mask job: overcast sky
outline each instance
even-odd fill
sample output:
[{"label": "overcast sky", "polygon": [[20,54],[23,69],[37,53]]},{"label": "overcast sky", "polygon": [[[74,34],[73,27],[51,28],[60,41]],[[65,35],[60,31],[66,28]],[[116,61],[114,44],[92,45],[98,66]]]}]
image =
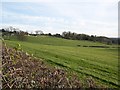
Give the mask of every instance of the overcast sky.
[{"label": "overcast sky", "polygon": [[69,31],[79,33],[84,33],[90,35],[94,35],[112,37],[117,37],[118,35],[118,0],[19,0],[21,1],[13,0],[2,0],[2,3],[0,3],[0,13],[1,11],[0,18],[1,16],[0,21],[3,21],[0,23],[0,27],[10,26],[17,27],[21,29],[29,32],[37,30],[41,30],[45,33],[60,33],[60,34],[64,31]]}]

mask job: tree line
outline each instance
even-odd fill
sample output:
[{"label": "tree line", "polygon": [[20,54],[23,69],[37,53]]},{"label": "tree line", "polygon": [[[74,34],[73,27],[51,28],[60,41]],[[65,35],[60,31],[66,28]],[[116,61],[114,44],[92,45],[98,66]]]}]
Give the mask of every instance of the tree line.
[{"label": "tree line", "polygon": [[12,36],[14,36],[19,40],[23,41],[27,39],[28,32],[23,31],[18,28],[14,28],[10,26],[10,27],[0,29],[0,31],[2,34],[2,38],[9,40],[11,37]]},{"label": "tree line", "polygon": [[120,39],[118,38],[110,38],[103,36],[90,35],[84,34],[76,34],[78,33],[68,31],[68,32],[65,31],[61,34],[63,35],[56,33],[58,34],[54,34],[52,35],[51,33],[47,34],[44,34],[44,35],[56,37],[61,38],[73,40],[84,40],[96,42],[104,43],[109,45],[114,44],[120,44]]},{"label": "tree line", "polygon": [[2,32],[2,37],[6,39],[10,39],[10,36],[16,36],[17,38],[18,39],[24,41],[22,40],[26,40],[26,36],[28,35],[35,36],[42,35],[55,37],[67,39],[74,40],[85,40],[89,41],[98,42],[104,43],[109,45],[112,44],[120,44],[120,38],[110,38],[103,36],[90,35],[84,34],[76,34],[78,33],[68,31],[68,32],[65,31],[61,34],[57,34],[59,33],[54,34],[48,33],[49,34],[44,34],[43,31],[39,30],[35,31],[35,33],[29,33],[21,30],[17,28],[14,28],[10,26],[11,27],[0,29],[0,32]]},{"label": "tree line", "polygon": [[62,35],[65,39],[80,40],[84,40],[96,42],[102,42],[100,43],[110,44],[117,43],[119,42],[115,42],[110,38],[103,36],[90,35],[84,34],[78,34],[73,32],[67,31],[69,32],[63,32]]}]

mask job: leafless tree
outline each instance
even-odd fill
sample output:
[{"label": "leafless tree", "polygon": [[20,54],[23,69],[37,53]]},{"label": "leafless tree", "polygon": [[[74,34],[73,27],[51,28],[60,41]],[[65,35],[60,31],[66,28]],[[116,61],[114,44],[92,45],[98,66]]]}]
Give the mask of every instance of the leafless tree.
[{"label": "leafless tree", "polygon": [[37,30],[34,32],[38,35],[43,34],[43,31],[39,30]]}]

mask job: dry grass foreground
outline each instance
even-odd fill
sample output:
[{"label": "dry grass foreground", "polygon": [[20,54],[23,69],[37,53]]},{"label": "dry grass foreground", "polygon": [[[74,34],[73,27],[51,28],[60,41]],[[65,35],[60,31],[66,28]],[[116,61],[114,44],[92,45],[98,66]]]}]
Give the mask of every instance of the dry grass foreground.
[{"label": "dry grass foreground", "polygon": [[[76,75],[72,75],[71,77],[73,78],[68,78],[68,76],[69,76],[65,70],[54,68],[47,65],[42,61],[29,55],[29,54],[22,51],[20,51],[15,48],[9,48],[5,45],[3,45],[2,52],[2,86],[3,89],[10,88],[44,88],[82,88],[84,87],[82,83],[80,81]],[[88,83],[87,82],[88,88],[95,88],[97,87],[94,82],[94,81],[90,79],[86,79]]]}]

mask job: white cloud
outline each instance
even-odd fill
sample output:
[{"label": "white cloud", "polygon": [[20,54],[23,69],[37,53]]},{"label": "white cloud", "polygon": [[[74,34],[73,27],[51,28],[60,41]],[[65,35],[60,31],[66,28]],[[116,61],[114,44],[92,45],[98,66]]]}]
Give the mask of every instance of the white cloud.
[{"label": "white cloud", "polygon": [[[40,1],[36,4],[40,6],[41,6],[41,4],[48,7],[47,11],[50,11],[51,13],[45,13],[42,15],[41,16],[42,12],[38,11],[45,8],[43,6],[42,8],[37,6],[36,7],[28,6],[22,6],[17,9],[20,10],[22,9],[24,11],[30,10],[34,13],[35,12],[41,12],[37,14],[39,15],[34,16],[36,15],[26,14],[25,12],[21,13],[10,12],[9,10],[7,11],[3,11],[3,21],[6,22],[2,24],[4,24],[17,27],[17,26],[25,30],[32,31],[30,30],[42,29],[43,31],[43,32],[47,33],[51,32],[52,33],[60,33],[64,31],[71,31],[79,33],[83,33],[90,34],[99,35],[110,36],[110,37],[114,36],[118,36],[117,33],[118,33],[117,24],[117,0],[85,0],[84,2],[80,0],[69,0],[69,3],[68,0],[57,0],[54,2],[53,2],[54,0],[49,0],[51,1],[46,0],[31,0],[31,2],[36,2]],[[48,15],[52,13],[57,13],[56,15],[59,17],[53,16]],[[62,3],[57,3],[57,2],[61,2]],[[44,2],[45,3],[39,3],[42,2]],[[28,0],[24,1],[27,2]],[[6,1],[8,0],[3,0]],[[51,2],[53,3],[48,3]],[[70,3],[73,2],[75,3]],[[34,4],[35,6],[35,3]]]},{"label": "white cloud", "polygon": [[[4,16],[2,16],[3,18],[3,23],[7,18],[9,20],[10,19],[12,23],[12,20],[14,23],[14,20],[18,20],[21,24],[21,21],[28,23],[37,23],[35,24],[40,23],[41,24],[42,23],[46,23],[51,24],[49,23],[53,24],[57,23],[62,24],[66,24],[69,22],[67,21],[63,18],[47,17],[48,16],[34,16],[22,14],[18,14],[16,13],[6,12],[4,11],[2,15]],[[9,17],[10,17],[11,18],[9,18]],[[19,17],[19,18],[18,19],[18,17]]]},{"label": "white cloud", "polygon": [[111,37],[118,37],[118,24],[113,22],[114,23],[110,22],[112,23],[97,21],[93,21],[86,20],[82,21],[78,21],[73,23],[72,22],[70,26],[69,24],[67,29],[72,31],[73,32],[82,33],[90,35],[106,36]]},{"label": "white cloud", "polygon": [[[56,25],[60,26],[64,25],[63,26],[69,23],[68,21],[67,21],[63,18],[48,17],[46,16],[32,16],[23,14],[19,14],[10,12],[5,12],[4,10],[3,15],[3,21],[2,25],[3,27],[8,26],[18,27],[19,28],[26,31],[26,30],[30,32],[33,31],[40,29],[41,29],[46,33],[51,33],[49,32],[53,33],[57,33],[58,30],[59,34],[61,32],[61,28],[57,28]],[[11,22],[10,23],[6,23],[5,21],[7,20]],[[17,22],[14,22],[14,20],[17,20]],[[43,26],[40,25],[43,24]]]},{"label": "white cloud", "polygon": [[[117,30],[117,24],[115,23],[109,23],[97,21],[91,21],[82,19],[84,20],[79,19],[71,22],[70,22],[62,18],[57,19],[55,18],[40,16],[35,16],[23,15],[19,15],[19,19],[18,16],[18,15],[14,13],[8,13],[6,12],[5,16],[8,17],[12,16],[11,18],[17,19],[17,18],[20,20],[25,20],[22,22],[26,22],[26,24],[17,24],[13,23],[9,24],[3,24],[3,26],[10,26],[17,27],[21,29],[26,31],[26,30],[30,32],[40,29],[43,30],[44,33],[50,33],[48,32],[55,33],[60,33],[64,31],[70,31],[79,33],[83,33],[91,35],[100,35],[112,37],[112,36],[116,36],[118,35],[117,32],[118,28]],[[41,22],[44,21],[43,23],[45,24],[45,25],[41,27],[41,25],[37,25],[33,24],[32,25],[28,24],[31,22],[33,23],[37,23],[42,24],[39,22]],[[60,28],[56,27],[56,25],[61,26]]]}]

